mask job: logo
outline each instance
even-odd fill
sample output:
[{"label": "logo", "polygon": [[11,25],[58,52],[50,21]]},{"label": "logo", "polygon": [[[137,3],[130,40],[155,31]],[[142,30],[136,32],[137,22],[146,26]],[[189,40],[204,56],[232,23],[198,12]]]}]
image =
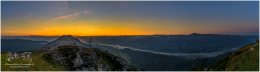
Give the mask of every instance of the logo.
[{"label": "logo", "polygon": [[8,52],[7,55],[7,61],[9,61],[9,62],[14,60],[21,59],[26,62],[31,62],[32,60],[30,56],[32,52],[28,52],[18,53],[12,52]]}]

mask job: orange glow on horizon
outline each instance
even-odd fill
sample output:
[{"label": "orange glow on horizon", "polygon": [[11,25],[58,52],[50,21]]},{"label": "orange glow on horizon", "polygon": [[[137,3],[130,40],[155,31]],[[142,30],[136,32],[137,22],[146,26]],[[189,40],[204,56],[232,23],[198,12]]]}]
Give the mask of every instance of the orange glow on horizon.
[{"label": "orange glow on horizon", "polygon": [[[198,33],[205,33],[212,32],[219,33],[227,31],[224,29],[218,29],[224,27],[220,27],[216,26],[214,28],[210,28],[204,27],[202,30],[201,26],[194,26],[184,25],[188,23],[186,22],[181,22],[169,20],[134,20],[116,19],[96,20],[68,20],[63,20],[51,19],[51,20],[36,22],[32,21],[32,23],[24,24],[24,27],[16,26],[9,27],[5,26],[2,30],[2,36],[54,36],[70,35],[77,36],[108,36],[129,35],[150,35],[159,34],[170,35],[187,34],[194,33],[195,30],[197,34]],[[233,30],[228,30],[231,31]]]}]

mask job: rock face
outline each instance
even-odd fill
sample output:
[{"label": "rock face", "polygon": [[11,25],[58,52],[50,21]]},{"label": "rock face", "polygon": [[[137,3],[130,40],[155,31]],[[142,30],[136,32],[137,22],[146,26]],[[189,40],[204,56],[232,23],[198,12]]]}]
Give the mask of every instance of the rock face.
[{"label": "rock face", "polygon": [[78,39],[73,37],[70,35],[64,35],[51,42],[44,46],[43,49],[44,50],[54,49],[60,46],[71,45],[83,47],[87,47],[89,46]]},{"label": "rock face", "polygon": [[128,63],[128,62],[121,58],[113,55],[107,52],[102,51],[96,48],[85,48],[85,44],[80,41],[77,39],[71,36],[62,36],[56,40],[47,44],[43,49],[44,49],[42,53],[42,58],[48,62],[55,65],[58,65],[69,71],[73,71],[77,70],[77,71],[81,70],[88,71],[118,71],[133,70],[137,70],[137,68],[136,68]]},{"label": "rock face", "polygon": [[42,57],[50,63],[54,64],[59,65],[65,68],[65,70],[78,70],[95,71],[111,71],[111,70],[115,71],[130,70],[136,70],[133,66],[129,65],[126,61],[121,58],[100,50],[92,48],[84,48],[77,46],[67,45],[69,46],[61,46],[52,51],[50,51],[43,53]]}]

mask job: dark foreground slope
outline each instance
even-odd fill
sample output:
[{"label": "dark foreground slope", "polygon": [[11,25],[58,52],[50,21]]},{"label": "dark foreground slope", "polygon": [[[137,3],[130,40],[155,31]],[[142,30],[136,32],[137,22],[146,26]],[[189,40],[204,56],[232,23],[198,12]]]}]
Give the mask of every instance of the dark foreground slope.
[{"label": "dark foreground slope", "polygon": [[84,48],[77,46],[67,45],[69,46],[61,46],[54,50],[45,52],[39,51],[35,52],[37,51],[32,52],[31,59],[32,57],[32,62],[24,62],[21,60],[17,60],[10,62],[11,61],[7,61],[7,57],[5,56],[3,56],[3,54],[5,55],[8,53],[2,53],[2,59],[1,59],[3,63],[10,63],[8,64],[15,63],[24,63],[24,64],[28,63],[33,64],[26,68],[11,68],[11,67],[4,64],[2,64],[2,70],[5,71],[14,71],[12,70],[18,71],[23,70],[36,71],[40,70],[55,71],[60,70],[65,71],[63,70],[70,71],[76,71],[74,70],[81,71],[114,71],[131,70],[135,70],[137,69],[126,62],[126,61],[119,57],[113,55],[106,52],[101,51],[97,49],[91,48]]},{"label": "dark foreground slope", "polygon": [[259,69],[259,43],[258,41],[255,43],[249,44],[231,53],[229,56],[222,60],[208,67],[203,67],[199,68],[199,70],[203,70],[218,71],[258,71]]}]

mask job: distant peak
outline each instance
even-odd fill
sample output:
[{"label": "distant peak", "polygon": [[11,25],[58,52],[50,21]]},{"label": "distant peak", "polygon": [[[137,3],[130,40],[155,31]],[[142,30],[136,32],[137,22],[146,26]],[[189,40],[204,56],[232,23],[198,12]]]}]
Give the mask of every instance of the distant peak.
[{"label": "distant peak", "polygon": [[201,35],[198,33],[192,33],[189,35]]},{"label": "distant peak", "polygon": [[72,35],[62,35],[64,36],[60,36],[63,37],[72,37]]}]

